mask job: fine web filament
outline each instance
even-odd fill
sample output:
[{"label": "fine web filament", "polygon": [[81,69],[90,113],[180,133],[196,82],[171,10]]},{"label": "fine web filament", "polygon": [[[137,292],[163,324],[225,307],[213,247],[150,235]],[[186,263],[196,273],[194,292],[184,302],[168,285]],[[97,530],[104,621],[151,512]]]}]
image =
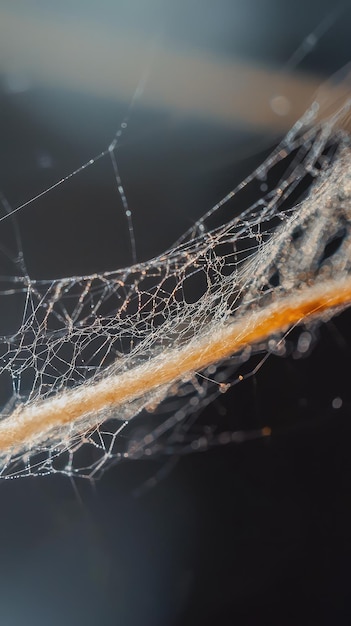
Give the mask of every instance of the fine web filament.
[{"label": "fine web filament", "polygon": [[[199,397],[206,396],[208,380],[219,391],[225,391],[225,374],[230,384],[234,354],[239,362],[243,353],[266,350],[271,337],[279,343],[293,326],[303,324],[308,326],[327,319],[351,304],[351,192],[350,139],[346,130],[351,102],[346,98],[336,107],[327,102],[328,116],[316,101],[263,164],[203,217],[168,251],[150,261],[108,273],[46,281],[32,280],[27,276],[3,278],[0,296],[6,304],[13,297],[16,308],[21,297],[21,320],[17,331],[1,338],[0,376],[11,377],[14,392],[9,406],[4,409],[0,423],[1,477],[58,472],[91,476],[108,460],[133,455],[133,446],[120,451],[121,431],[144,409],[151,411],[160,406],[161,421],[164,403],[174,398],[182,409],[176,413],[186,432],[186,420]],[[75,452],[84,444],[90,444],[95,454],[93,460],[75,466]],[[245,194],[251,187],[261,189],[256,203],[248,203]],[[68,453],[68,460],[59,468],[54,464],[61,453]],[[239,204],[241,213],[229,212],[233,200]]]}]

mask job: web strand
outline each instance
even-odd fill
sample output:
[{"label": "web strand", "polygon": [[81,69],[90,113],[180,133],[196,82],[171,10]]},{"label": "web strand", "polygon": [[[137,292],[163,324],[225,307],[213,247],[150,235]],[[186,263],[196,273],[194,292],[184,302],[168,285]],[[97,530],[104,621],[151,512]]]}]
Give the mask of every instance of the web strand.
[{"label": "web strand", "polygon": [[[316,102],[271,155],[254,173],[204,215],[175,245],[157,258],[112,272],[44,281],[30,279],[24,267],[23,276],[3,277],[0,292],[3,303],[21,312],[17,330],[1,337],[0,377],[12,385],[13,395],[3,411],[0,426],[0,450],[4,477],[61,471],[70,475],[95,475],[111,460],[153,453],[165,445],[161,438],[167,435],[170,448],[190,449],[192,415],[216,395],[228,390],[234,370],[252,353],[266,351],[274,338],[279,351],[288,330],[298,324],[313,325],[348,307],[351,301],[351,203],[350,140],[345,128],[351,104],[348,98],[326,118],[320,103]],[[160,424],[152,426],[153,417],[149,417],[149,433],[133,439],[128,437],[127,430],[140,413],[161,416]],[[78,169],[78,173],[109,153],[118,186],[120,177],[114,153],[118,140],[114,145]],[[77,462],[78,451],[85,446],[94,452],[91,461]],[[247,204],[246,193],[252,187],[261,188],[258,200]],[[230,211],[233,200],[241,206],[240,213]],[[123,187],[119,190],[126,212],[128,207]],[[221,211],[225,209],[228,221],[221,221]],[[269,427],[260,430],[261,436],[269,433]]]}]

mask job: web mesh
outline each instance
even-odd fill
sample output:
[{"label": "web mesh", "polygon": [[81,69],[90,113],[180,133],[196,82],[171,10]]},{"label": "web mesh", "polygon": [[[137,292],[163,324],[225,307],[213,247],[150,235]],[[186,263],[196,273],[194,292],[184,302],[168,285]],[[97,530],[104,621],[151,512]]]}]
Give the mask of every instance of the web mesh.
[{"label": "web mesh", "polygon": [[[166,252],[148,262],[107,273],[53,280],[33,280],[26,274],[1,278],[1,304],[4,328],[7,318],[17,321],[17,330],[1,336],[0,377],[4,399],[0,429],[1,475],[5,477],[56,472],[93,477],[106,467],[106,462],[176,450],[184,452],[217,443],[240,439],[243,433],[192,433],[193,417],[211,399],[239,380],[238,367],[253,352],[267,350],[283,354],[285,333],[292,325],[324,319],[349,304],[351,217],[350,139],[345,129],[351,103],[346,99],[325,118],[317,100],[267,160],[251,175],[225,197]],[[128,432],[138,414],[145,416],[142,428]],[[116,167],[116,142],[107,151]],[[282,310],[281,320],[267,325],[267,320],[277,319]],[[264,319],[265,330],[254,332]],[[295,318],[285,311],[296,307]],[[250,436],[269,434],[268,428]],[[247,199],[257,196],[255,204]]]}]

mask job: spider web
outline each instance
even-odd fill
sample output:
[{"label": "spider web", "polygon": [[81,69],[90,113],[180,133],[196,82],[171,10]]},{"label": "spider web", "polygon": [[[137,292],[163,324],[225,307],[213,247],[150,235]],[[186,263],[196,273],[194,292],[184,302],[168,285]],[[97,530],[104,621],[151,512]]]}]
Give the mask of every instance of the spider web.
[{"label": "spider web", "polygon": [[[251,432],[224,432],[216,428],[197,433],[193,423],[199,411],[216,396],[243,378],[239,368],[251,354],[270,353],[284,354],[285,325],[259,343],[249,342],[229,358],[215,360],[203,368],[181,370],[170,380],[146,386],[121,402],[107,402],[96,411],[87,407],[86,394],[129,374],[136,376],[162,359],[166,362],[178,354],[180,365],[185,347],[209,338],[214,331],[240,321],[250,327],[253,313],[268,310],[292,294],[298,296],[314,286],[340,282],[350,274],[350,141],[346,126],[351,102],[344,94],[346,81],[333,99],[320,96],[263,164],[200,219],[168,250],[151,260],[115,271],[53,280],[30,280],[22,256],[17,260],[22,275],[2,276],[0,290],[2,316],[17,321],[16,331],[2,334],[0,352],[0,377],[4,400],[2,424],[31,422],[54,401],[64,402],[75,392],[81,393],[80,410],[74,419],[53,424],[45,421],[36,430],[15,439],[1,448],[3,477],[62,472],[69,475],[97,476],[109,461],[166,453],[183,453],[215,444],[268,434],[269,428]],[[132,233],[131,218],[117,164],[116,150],[124,122],[118,135],[102,156],[111,159],[119,191]],[[309,327],[335,313],[334,308],[306,322]],[[4,217],[14,215],[3,197]],[[130,430],[136,419],[141,419],[140,426]],[[348,306],[346,300],[336,310]]]}]

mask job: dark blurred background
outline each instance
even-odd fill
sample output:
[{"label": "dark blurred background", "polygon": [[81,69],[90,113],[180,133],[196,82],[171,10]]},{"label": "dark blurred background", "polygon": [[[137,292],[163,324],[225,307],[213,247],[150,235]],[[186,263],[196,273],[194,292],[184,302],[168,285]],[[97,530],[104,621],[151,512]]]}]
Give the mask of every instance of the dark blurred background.
[{"label": "dark blurred background", "polygon": [[[312,353],[304,359],[270,357],[256,375],[250,377],[206,410],[208,420],[233,419],[233,425],[273,425],[273,437],[215,449],[179,459],[172,471],[161,477],[167,459],[129,461],[111,468],[93,488],[86,482],[58,476],[0,482],[0,626],[80,625],[162,626],[186,624],[290,625],[350,624],[351,497],[350,492],[350,315],[346,312],[320,328]],[[346,5],[328,1],[219,0],[215,2],[143,0],[64,1],[0,0],[0,188],[12,208],[17,208],[106,149],[127,116],[128,122],[115,153],[134,222],[137,260],[146,260],[170,246],[189,226],[258,165],[309,104],[317,87],[350,60],[351,12]],[[114,269],[132,263],[128,226],[108,155],[17,212],[27,270],[32,278],[52,278]],[[0,222],[0,245],[13,246],[12,225]],[[140,492],[140,487],[152,476],[160,476],[152,488]],[[2,260],[1,272],[16,272]]]}]

